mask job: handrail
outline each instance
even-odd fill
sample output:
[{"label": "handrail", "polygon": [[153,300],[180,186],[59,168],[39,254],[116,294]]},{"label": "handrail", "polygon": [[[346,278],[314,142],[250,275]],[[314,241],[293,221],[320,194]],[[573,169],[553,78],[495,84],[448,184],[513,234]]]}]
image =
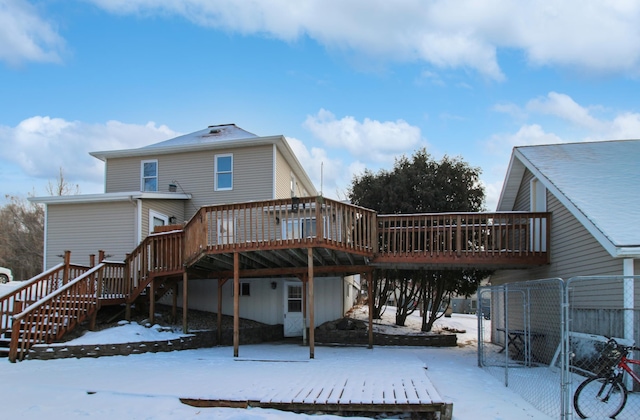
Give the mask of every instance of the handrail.
[{"label": "handrail", "polygon": [[153,277],[173,275],[181,273],[183,269],[184,230],[174,230],[169,232],[153,233],[146,237],[125,259],[125,276],[120,293],[125,296],[129,302],[135,299],[149,283]]},{"label": "handrail", "polygon": [[[10,326],[10,318],[16,310],[21,311],[25,309],[30,303],[35,301],[62,286],[64,277],[65,263],[61,263],[23,282],[21,286],[10,292],[0,297],[0,331],[6,331]],[[73,264],[69,264],[69,272],[67,278],[73,278],[88,270],[88,266]]]},{"label": "handrail", "polygon": [[366,255],[373,254],[375,247],[376,213],[371,210],[319,196],[271,200],[208,206],[202,207],[187,223],[184,228],[185,236],[184,261],[192,262],[205,252],[223,252],[264,248],[273,249],[295,246],[307,247],[326,246]]},{"label": "handrail", "polygon": [[104,278],[105,270],[108,270],[108,275],[116,275],[118,269],[123,274],[124,263],[102,262],[63,285],[54,291],[41,298],[17,314],[13,315],[12,330],[9,357],[10,361],[15,362],[19,353],[21,360],[29,348],[34,344],[42,342],[51,342],[82,321],[97,309],[99,294],[97,293],[98,283]]},{"label": "handrail", "polygon": [[463,212],[465,213],[432,213],[405,215],[378,215],[378,238],[379,244],[378,257],[409,255],[420,256],[433,256],[447,254],[454,256],[477,254],[489,256],[499,255],[503,257],[515,256],[548,255],[548,234],[550,213],[540,212],[521,212],[475,213]]}]

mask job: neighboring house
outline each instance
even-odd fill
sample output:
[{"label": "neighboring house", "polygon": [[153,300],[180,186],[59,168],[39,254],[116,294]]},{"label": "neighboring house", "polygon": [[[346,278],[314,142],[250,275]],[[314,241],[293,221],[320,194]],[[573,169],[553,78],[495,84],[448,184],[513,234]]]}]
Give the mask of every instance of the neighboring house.
[{"label": "neighboring house", "polygon": [[548,243],[543,240],[532,247],[550,251],[550,263],[522,270],[499,270],[491,278],[491,285],[498,285],[507,282],[557,277],[568,279],[575,276],[618,275],[632,276],[640,273],[640,140],[624,140],[515,147],[513,151],[498,205],[496,211],[547,211],[551,213],[551,227]]},{"label": "neighboring house", "polygon": [[[70,250],[73,263],[88,264],[90,255],[104,249],[109,260],[121,261],[158,225],[184,224],[203,206],[296,197],[314,197],[318,193],[283,136],[259,137],[231,124],[216,126],[137,149],[92,152],[91,155],[105,162],[105,194],[76,195],[32,198],[33,202],[46,204],[44,267],[49,268],[60,262],[65,250]],[[247,279],[242,281],[240,316],[270,324],[283,324],[285,293],[302,294],[301,282],[296,277],[272,279]],[[356,281],[352,278],[328,277],[316,285],[316,298],[320,303],[316,308],[317,324],[341,317],[353,304]],[[217,289],[214,282],[204,280],[191,280],[189,284],[189,307],[216,312]],[[232,281],[223,286],[223,314],[233,314]],[[234,229],[226,225],[217,227],[221,232]],[[289,335],[301,335],[301,331],[289,331]]]}]

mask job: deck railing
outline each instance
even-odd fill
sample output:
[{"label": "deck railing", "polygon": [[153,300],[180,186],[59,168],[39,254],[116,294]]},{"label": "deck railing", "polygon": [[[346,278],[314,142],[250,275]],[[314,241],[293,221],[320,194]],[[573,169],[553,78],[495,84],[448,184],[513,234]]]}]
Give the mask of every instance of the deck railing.
[{"label": "deck railing", "polygon": [[89,270],[90,266],[71,264],[63,262],[40,274],[28,280],[24,281],[22,285],[9,293],[0,297],[0,331],[5,331],[11,327],[12,315],[23,311],[31,304],[52,292],[58,289],[71,279],[75,278]]},{"label": "deck railing", "polygon": [[245,250],[274,249],[291,247],[324,246],[362,254],[373,254],[376,244],[375,232],[376,222],[376,213],[370,210],[321,197],[295,198],[202,207],[185,226],[185,260],[192,262],[201,254],[207,252],[227,252],[235,250]]},{"label": "deck railing", "polygon": [[495,257],[500,258],[537,256],[544,260],[548,255],[549,213],[511,212],[507,213],[438,213],[407,215],[378,215],[378,239],[379,249],[376,261],[381,262],[423,257],[450,259],[462,257]]},{"label": "deck railing", "polygon": [[95,312],[98,306],[98,290],[103,279],[111,276],[123,278],[124,272],[124,263],[103,262],[83,273],[40,299],[12,317],[11,341],[9,355],[10,361],[15,362],[18,358],[22,360],[30,347],[38,343],[49,343],[61,337],[66,332]]},{"label": "deck railing", "polygon": [[149,234],[125,259],[125,271],[126,277],[124,281],[114,286],[114,292],[126,297],[131,300],[138,296],[150,282],[153,277],[180,274],[184,268],[183,263],[184,231],[180,230]]}]

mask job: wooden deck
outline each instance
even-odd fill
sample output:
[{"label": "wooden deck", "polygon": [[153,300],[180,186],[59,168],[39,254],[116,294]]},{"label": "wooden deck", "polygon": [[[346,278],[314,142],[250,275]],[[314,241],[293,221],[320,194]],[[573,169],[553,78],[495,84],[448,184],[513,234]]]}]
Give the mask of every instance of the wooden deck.
[{"label": "wooden deck", "polygon": [[[368,413],[412,413],[423,416],[429,413],[434,413],[435,417],[444,420],[451,420],[453,405],[444,401],[422,369],[419,368],[411,372],[391,372],[383,380],[378,376],[357,375],[353,371],[317,376],[307,376],[296,379],[293,376],[286,386],[251,400],[191,398],[180,398],[183,403],[198,407],[224,407],[247,408],[251,407],[270,408],[286,411],[305,412],[330,412],[343,414]],[[249,362],[269,363],[273,361],[263,360]],[[282,375],[291,376],[290,369]]]},{"label": "wooden deck", "polygon": [[[363,274],[368,282],[373,268],[518,268],[549,263],[550,214],[527,212],[492,213],[443,213],[400,215],[379,215],[371,210],[321,197],[305,197],[202,207],[184,226],[174,226],[148,236],[121,262],[105,262],[103,250],[96,265],[93,256],[88,267],[70,264],[69,255],[65,254],[65,263],[30,280],[11,294],[0,299],[0,334],[12,333],[10,359],[22,358],[32,343],[51,341],[85,318],[93,318],[101,305],[126,303],[127,311],[142,292],[157,297],[170,290],[174,290],[174,309],[178,282],[183,284],[183,308],[187,307],[188,277],[218,279],[218,287],[233,278],[234,290],[239,290],[239,277],[298,277],[304,284],[303,308],[308,302],[309,322],[314,325],[313,277]],[[234,296],[234,325],[238,318],[237,292]],[[313,328],[309,333],[311,358],[313,358]],[[155,298],[150,300],[150,319],[153,320]],[[237,356],[238,336],[234,329],[234,349]],[[186,311],[183,311],[183,325],[187,329]],[[218,309],[223,304],[218,293]],[[370,330],[370,347],[374,341]],[[18,349],[18,337],[22,340]]]},{"label": "wooden deck", "polygon": [[547,239],[550,227],[549,213],[517,212],[489,213],[439,213],[400,215],[379,215],[370,210],[321,197],[298,198],[203,207],[184,227],[184,260],[187,266],[209,273],[230,277],[234,268],[233,253],[240,253],[242,277],[250,277],[252,270],[257,270],[255,277],[302,274],[308,265],[307,249],[312,249],[315,269],[329,273],[361,273],[363,266],[381,266],[387,268],[464,268],[474,266],[489,268],[519,268],[547,263],[549,256]]}]

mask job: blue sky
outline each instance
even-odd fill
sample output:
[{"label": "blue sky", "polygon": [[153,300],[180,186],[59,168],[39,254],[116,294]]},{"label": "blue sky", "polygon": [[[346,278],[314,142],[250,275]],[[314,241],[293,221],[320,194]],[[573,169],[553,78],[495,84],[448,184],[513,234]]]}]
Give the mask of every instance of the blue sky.
[{"label": "blue sky", "polygon": [[447,154],[481,168],[487,195],[487,209],[494,211],[513,147],[519,145],[634,138],[640,137],[640,80],[640,3],[633,1],[549,1],[487,0],[434,1],[317,0],[299,1],[165,0],[0,0],[0,163],[1,195],[46,195],[46,184],[55,181],[61,167],[67,180],[86,194],[103,192],[103,164],[87,152],[138,147],[217,124],[232,123],[258,135],[285,134],[318,189],[323,165],[323,195],[343,199],[354,175],[368,169],[392,168],[394,158],[425,146],[436,160]]}]

